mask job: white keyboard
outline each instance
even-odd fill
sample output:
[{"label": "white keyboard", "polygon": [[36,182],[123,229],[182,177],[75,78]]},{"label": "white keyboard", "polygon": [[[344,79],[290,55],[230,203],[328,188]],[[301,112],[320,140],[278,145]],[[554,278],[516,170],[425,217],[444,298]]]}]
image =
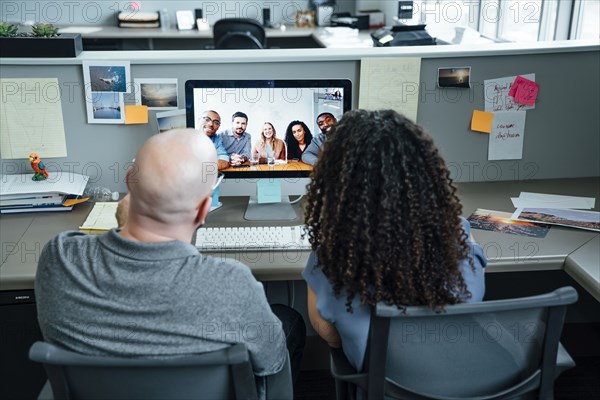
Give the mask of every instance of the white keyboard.
[{"label": "white keyboard", "polygon": [[302,237],[305,228],[301,225],[296,226],[272,227],[229,227],[207,228],[198,228],[196,235],[196,246],[199,250],[212,252],[233,251],[258,250],[307,250],[311,248],[307,236]]}]

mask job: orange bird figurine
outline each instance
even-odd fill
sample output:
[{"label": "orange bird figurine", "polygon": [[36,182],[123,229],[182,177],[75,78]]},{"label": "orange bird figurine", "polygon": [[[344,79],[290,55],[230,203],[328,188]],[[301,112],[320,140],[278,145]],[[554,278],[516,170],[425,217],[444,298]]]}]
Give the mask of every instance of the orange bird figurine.
[{"label": "orange bird figurine", "polygon": [[32,153],[29,155],[29,159],[31,166],[35,173],[32,178],[32,180],[37,181],[43,180],[47,179],[49,174],[44,165],[44,164],[36,153]]}]

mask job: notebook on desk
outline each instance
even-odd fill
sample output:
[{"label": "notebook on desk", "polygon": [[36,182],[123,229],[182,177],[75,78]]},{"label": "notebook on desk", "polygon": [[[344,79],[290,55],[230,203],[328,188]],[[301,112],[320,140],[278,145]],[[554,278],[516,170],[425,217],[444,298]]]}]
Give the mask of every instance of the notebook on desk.
[{"label": "notebook on desk", "polygon": [[96,202],[93,208],[83,224],[79,228],[79,230],[88,233],[96,234],[105,232],[113,228],[118,227],[116,216],[116,213],[118,202]]}]

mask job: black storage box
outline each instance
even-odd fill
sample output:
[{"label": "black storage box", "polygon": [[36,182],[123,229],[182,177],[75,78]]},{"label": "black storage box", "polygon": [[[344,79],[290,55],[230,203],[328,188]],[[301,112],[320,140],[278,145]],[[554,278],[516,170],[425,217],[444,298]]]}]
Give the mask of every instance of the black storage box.
[{"label": "black storage box", "polygon": [[375,47],[408,46],[435,45],[436,43],[436,39],[430,36],[425,29],[425,25],[398,25],[391,27],[383,27],[371,33],[371,36]]},{"label": "black storage box", "polygon": [[81,34],[77,33],[61,33],[55,37],[0,37],[0,57],[4,57],[43,58],[77,57],[83,49]]}]

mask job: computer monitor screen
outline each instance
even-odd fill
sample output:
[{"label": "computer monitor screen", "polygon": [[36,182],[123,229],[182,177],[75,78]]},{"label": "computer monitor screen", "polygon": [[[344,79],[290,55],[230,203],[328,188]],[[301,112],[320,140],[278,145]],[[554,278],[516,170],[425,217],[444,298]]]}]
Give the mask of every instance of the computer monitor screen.
[{"label": "computer monitor screen", "polygon": [[[185,85],[186,107],[186,120],[187,126],[203,131],[207,111],[217,112],[220,119],[220,125],[213,135],[220,135],[219,141],[226,149],[231,163],[229,167],[222,170],[227,178],[288,178],[309,177],[313,165],[302,161],[303,152],[309,146],[308,142],[317,136],[321,131],[317,124],[317,117],[323,113],[331,113],[335,119],[339,119],[343,113],[351,109],[351,81],[341,80],[188,80]],[[304,142],[299,145],[292,133],[298,122],[302,122],[305,127]],[[234,115],[247,115],[244,137],[239,137],[240,125],[234,123]],[[241,164],[235,156],[242,152],[247,156]],[[274,139],[270,139],[272,130]]]}]

